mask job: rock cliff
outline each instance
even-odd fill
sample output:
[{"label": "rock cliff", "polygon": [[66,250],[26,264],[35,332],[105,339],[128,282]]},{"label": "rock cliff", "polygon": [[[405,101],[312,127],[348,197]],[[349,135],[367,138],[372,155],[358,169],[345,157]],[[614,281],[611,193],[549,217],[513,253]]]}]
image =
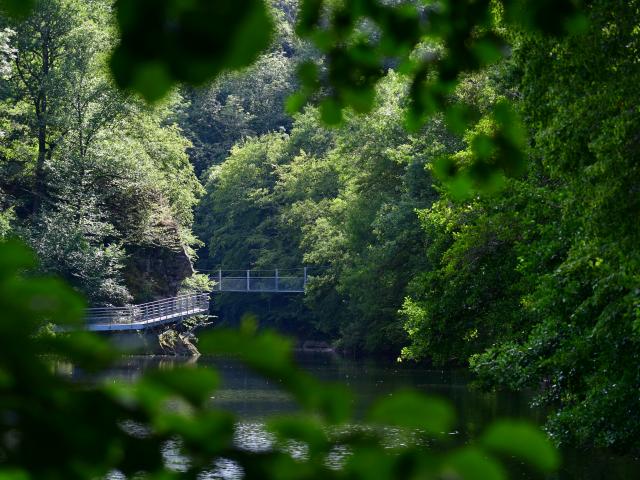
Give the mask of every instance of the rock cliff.
[{"label": "rock cliff", "polygon": [[124,271],[125,280],[135,304],[161,298],[171,297],[176,295],[184,279],[193,275],[194,271],[190,257],[180,239],[177,225],[170,223],[166,223],[156,230],[162,233],[141,244],[127,246],[127,259]]}]

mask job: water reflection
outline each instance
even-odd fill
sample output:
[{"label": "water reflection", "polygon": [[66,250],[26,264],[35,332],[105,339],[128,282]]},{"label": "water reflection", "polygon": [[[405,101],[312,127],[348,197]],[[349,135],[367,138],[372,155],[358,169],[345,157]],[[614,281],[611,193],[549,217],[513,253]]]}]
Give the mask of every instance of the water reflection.
[{"label": "water reflection", "polygon": [[[299,353],[296,359],[300,366],[322,380],[343,382],[350,387],[356,397],[356,411],[359,416],[375,399],[399,389],[409,387],[447,398],[457,409],[459,421],[456,431],[450,433],[459,441],[464,442],[477,436],[489,422],[497,418],[523,418],[540,423],[544,418],[544,412],[529,407],[530,398],[527,394],[488,393],[472,388],[468,372],[457,370],[438,370],[367,360],[346,359],[332,354]],[[171,357],[126,357],[114,368],[102,374],[100,381],[133,381],[148,369],[166,369],[190,363],[214,367],[222,377],[222,386],[211,399],[212,405],[233,411],[241,420],[236,433],[236,441],[239,446],[255,452],[273,448],[273,439],[263,427],[266,417],[295,411],[295,406],[290,397],[278,389],[277,384],[253,374],[237,362],[225,358],[203,357],[196,359],[182,359]],[[605,452],[576,452],[564,451],[564,463],[561,472],[548,478],[563,480],[616,480],[640,478],[640,459],[620,458]],[[242,470],[231,461],[218,461],[202,479],[218,478],[233,479],[242,478]],[[178,452],[177,444],[168,444],[164,453],[168,465],[178,470],[186,467]],[[84,373],[68,365],[58,365],[57,369],[64,374],[75,377],[84,377]],[[541,478],[519,468],[517,479]],[[302,446],[291,445],[294,455],[305,455]],[[346,452],[336,452],[332,460],[337,465]]]}]

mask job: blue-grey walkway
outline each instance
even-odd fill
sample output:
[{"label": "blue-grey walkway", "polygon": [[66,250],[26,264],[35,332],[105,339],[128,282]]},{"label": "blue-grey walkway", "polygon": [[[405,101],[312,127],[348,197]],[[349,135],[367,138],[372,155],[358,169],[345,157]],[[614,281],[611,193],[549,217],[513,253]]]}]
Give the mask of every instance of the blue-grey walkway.
[{"label": "blue-grey walkway", "polygon": [[209,310],[209,294],[192,294],[179,296],[136,305],[121,307],[113,307],[91,308],[87,310],[86,317],[87,329],[91,331],[115,331],[142,330],[159,326],[170,323],[177,323],[195,315],[207,314]]},{"label": "blue-grey walkway", "polygon": [[270,270],[218,270],[210,273],[210,278],[215,281],[214,291],[227,292],[262,293],[304,293],[307,283],[307,268],[281,270],[280,269]]},{"label": "blue-grey walkway", "polygon": [[[86,321],[87,329],[91,331],[121,331],[142,330],[152,328],[171,323],[179,323],[192,316],[208,314],[210,295],[201,293],[178,296],[141,304],[122,307],[111,307],[89,308],[86,313]],[[209,276],[214,282],[213,292],[265,293],[304,293],[307,283],[307,268],[303,268],[295,270],[273,270],[269,271],[247,270],[218,270]]]}]

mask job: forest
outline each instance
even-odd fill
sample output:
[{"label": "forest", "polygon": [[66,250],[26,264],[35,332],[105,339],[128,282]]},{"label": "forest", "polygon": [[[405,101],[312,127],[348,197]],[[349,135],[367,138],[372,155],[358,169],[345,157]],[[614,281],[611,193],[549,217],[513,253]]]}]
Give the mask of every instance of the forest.
[{"label": "forest", "polygon": [[214,324],[239,329],[249,313],[261,326],[298,339],[324,341],[343,354],[439,368],[469,368],[479,389],[533,392],[533,403],[547,412],[544,428],[554,444],[635,454],[640,451],[640,7],[638,0],[512,1],[242,0],[246,14],[234,15],[233,2],[126,1],[98,0],[40,0],[26,2],[0,1],[0,240],[21,239],[39,260],[31,275],[56,275],[93,306],[122,306],[193,292],[212,292],[217,269],[309,269],[306,295],[222,294],[213,297]]}]

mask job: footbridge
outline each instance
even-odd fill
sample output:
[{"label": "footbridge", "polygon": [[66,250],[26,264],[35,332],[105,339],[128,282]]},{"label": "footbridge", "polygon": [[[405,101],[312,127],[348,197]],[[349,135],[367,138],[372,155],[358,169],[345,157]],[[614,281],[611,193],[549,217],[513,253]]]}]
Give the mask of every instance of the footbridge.
[{"label": "footbridge", "polygon": [[[205,315],[209,313],[210,293],[197,293],[177,296],[141,304],[118,307],[107,307],[89,308],[86,312],[86,328],[90,331],[120,331],[143,330],[181,322],[196,315]],[[307,268],[292,270],[218,270],[208,273],[214,284],[212,293],[221,292],[250,293],[304,293],[307,285]]]},{"label": "footbridge", "polygon": [[308,269],[305,267],[298,269],[251,270],[216,270],[209,273],[210,277],[215,283],[214,291],[223,292],[260,293],[304,293],[306,288],[308,277]]}]

